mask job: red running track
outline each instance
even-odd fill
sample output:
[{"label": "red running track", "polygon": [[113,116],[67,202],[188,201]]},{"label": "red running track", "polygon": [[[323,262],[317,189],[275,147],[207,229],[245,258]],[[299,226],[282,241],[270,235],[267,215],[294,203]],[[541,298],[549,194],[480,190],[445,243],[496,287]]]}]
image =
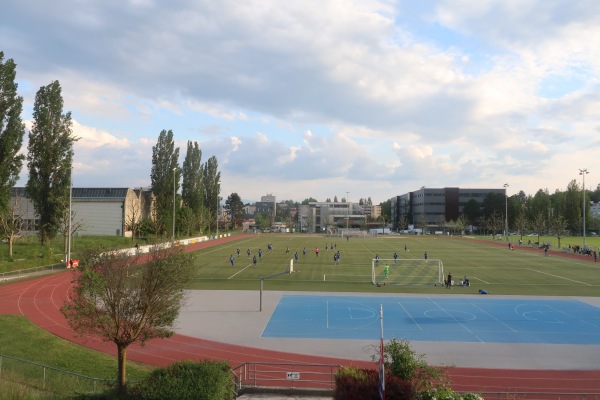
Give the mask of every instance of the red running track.
[{"label": "red running track", "polygon": [[[454,367],[449,370],[449,376],[454,390],[484,393],[496,393],[500,392],[523,393],[519,398],[540,399],[556,399],[560,397],[549,393],[577,393],[600,394],[600,370],[579,370],[575,371],[555,370],[534,370],[471,368]],[[249,362],[335,364],[375,368],[373,362],[313,356],[254,348],[229,344],[176,334],[168,339],[157,339],[147,342],[144,346],[132,345],[128,351],[128,359],[155,366],[164,366],[179,360],[194,360],[199,361],[208,359],[225,360],[233,367]],[[44,276],[33,279],[0,286],[0,314],[23,315],[40,327],[62,338],[89,348],[116,356],[116,346],[91,336],[75,336],[60,310],[72,287],[72,272],[65,272],[57,274]],[[188,246],[185,251],[192,251],[218,244],[239,239],[238,236]],[[524,393],[545,393],[548,395],[526,395]],[[599,396],[586,396],[587,399],[600,398]],[[563,394],[560,398],[567,398]]]}]

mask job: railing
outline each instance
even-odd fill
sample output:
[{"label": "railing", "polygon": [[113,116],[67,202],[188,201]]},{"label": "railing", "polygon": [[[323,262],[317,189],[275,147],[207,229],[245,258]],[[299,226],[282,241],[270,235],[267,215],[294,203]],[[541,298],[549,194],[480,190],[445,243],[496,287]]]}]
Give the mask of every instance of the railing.
[{"label": "railing", "polygon": [[517,400],[515,399],[524,400],[600,400],[600,393],[570,392],[554,392],[548,391],[550,392],[477,392],[480,396],[486,400]]},{"label": "railing", "polygon": [[238,390],[248,387],[275,387],[293,389],[325,389],[330,390],[335,388],[335,374],[343,366],[332,364],[309,364],[285,363],[247,362],[232,369],[235,376],[235,384]]},{"label": "railing", "polygon": [[64,393],[68,394],[73,393],[96,393],[100,390],[104,390],[108,386],[115,384],[115,380],[97,378],[91,377],[17,358],[0,354],[0,380],[15,382],[42,390],[57,393]]},{"label": "railing", "polygon": [[15,270],[4,272],[0,272],[0,281],[11,279],[16,279],[38,273],[42,273],[58,271],[65,270],[66,266],[62,263],[56,263],[54,264]]}]

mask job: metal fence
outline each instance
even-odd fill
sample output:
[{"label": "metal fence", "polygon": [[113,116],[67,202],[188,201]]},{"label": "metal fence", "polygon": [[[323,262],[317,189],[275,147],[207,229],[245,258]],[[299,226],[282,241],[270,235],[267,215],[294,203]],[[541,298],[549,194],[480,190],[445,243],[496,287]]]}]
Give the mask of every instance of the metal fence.
[{"label": "metal fence", "polygon": [[335,374],[343,366],[332,364],[308,364],[286,363],[248,362],[233,368],[236,387],[239,390],[245,387],[278,387],[292,389],[301,389],[305,388],[316,389],[334,389],[335,385]]},{"label": "metal fence", "polygon": [[82,393],[87,394],[100,392],[115,384],[115,380],[96,378],[83,375],[60,369],[36,363],[5,355],[0,354],[0,381],[7,381],[14,382],[45,391],[60,394]]},{"label": "metal fence", "polygon": [[65,270],[66,266],[62,263],[53,264],[35,267],[23,269],[14,270],[5,272],[0,272],[0,282],[11,279],[18,279],[24,277],[30,277],[33,275],[39,274],[39,275]]}]

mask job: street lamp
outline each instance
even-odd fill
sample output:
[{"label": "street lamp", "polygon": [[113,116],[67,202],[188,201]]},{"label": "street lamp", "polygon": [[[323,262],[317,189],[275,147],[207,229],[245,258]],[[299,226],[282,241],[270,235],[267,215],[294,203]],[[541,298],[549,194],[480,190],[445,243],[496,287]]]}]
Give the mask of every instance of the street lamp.
[{"label": "street lamp", "polygon": [[176,175],[177,167],[173,167],[173,182],[174,180],[173,187],[173,216],[172,227],[173,225],[172,232],[172,239],[174,242],[175,236],[175,223],[176,203]]},{"label": "street lamp", "polygon": [[219,197],[217,194],[217,198],[216,219],[216,236],[217,240],[219,236],[219,228],[218,224],[219,212]]},{"label": "street lamp", "polygon": [[579,174],[582,175],[583,183],[583,197],[582,201],[583,215],[583,248],[586,249],[586,219],[585,221],[586,215],[586,210],[585,205],[586,201],[585,186],[585,175],[589,173],[587,169],[585,168],[583,169],[579,169]]},{"label": "street lamp", "polygon": [[507,189],[509,186],[506,182],[503,186],[505,190],[505,231],[506,239],[508,242],[508,222],[507,203]]}]

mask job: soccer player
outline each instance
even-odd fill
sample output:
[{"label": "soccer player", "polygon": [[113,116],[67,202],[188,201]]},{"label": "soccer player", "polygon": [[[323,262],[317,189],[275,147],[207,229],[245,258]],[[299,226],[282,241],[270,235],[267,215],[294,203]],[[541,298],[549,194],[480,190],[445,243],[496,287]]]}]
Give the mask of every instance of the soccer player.
[{"label": "soccer player", "polygon": [[257,263],[257,259],[255,254],[253,258],[253,267],[256,267]]},{"label": "soccer player", "polygon": [[319,255],[319,249],[317,246],[315,249],[316,256],[318,257]]},{"label": "soccer player", "polygon": [[247,251],[247,255],[249,260],[251,257],[251,251],[248,247]]},{"label": "soccer player", "polygon": [[237,257],[241,256],[240,255],[240,248],[238,247],[236,251],[237,251]]},{"label": "soccer player", "polygon": [[384,267],[384,273],[386,280],[389,276],[389,265],[386,263]]},{"label": "soccer player", "polygon": [[395,251],[393,256],[394,260],[395,265],[396,264],[398,257],[397,251],[396,253]]},{"label": "soccer player", "polygon": [[233,268],[235,261],[235,260],[233,256],[234,255],[230,255],[230,262]]},{"label": "soccer player", "polygon": [[426,251],[424,254],[424,258],[425,262],[428,262],[428,254]]},{"label": "soccer player", "polygon": [[297,263],[299,259],[299,255],[298,252],[295,252],[294,257],[295,263]]},{"label": "soccer player", "polygon": [[262,251],[260,248],[258,251],[259,259],[262,259]]},{"label": "soccer player", "polygon": [[306,256],[307,253],[306,248],[305,246],[303,249],[303,256]]}]

